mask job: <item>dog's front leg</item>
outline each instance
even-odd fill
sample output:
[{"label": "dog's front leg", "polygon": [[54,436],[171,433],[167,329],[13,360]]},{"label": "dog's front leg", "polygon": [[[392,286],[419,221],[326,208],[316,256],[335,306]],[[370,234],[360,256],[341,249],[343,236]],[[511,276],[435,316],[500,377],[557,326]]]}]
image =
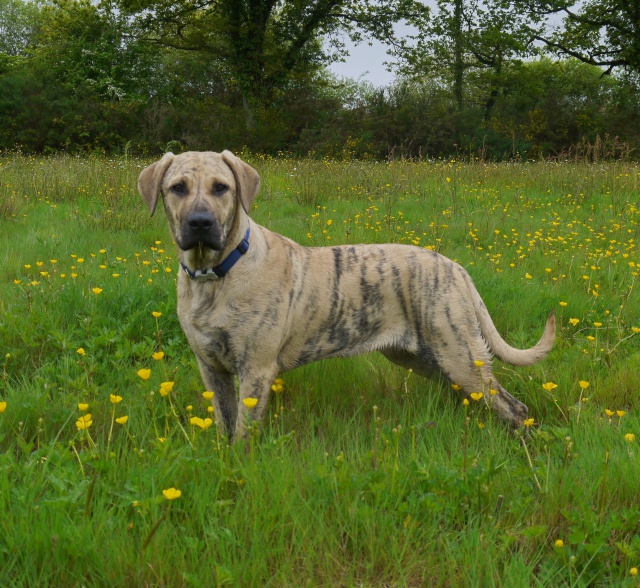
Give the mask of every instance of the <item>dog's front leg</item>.
[{"label": "dog's front leg", "polygon": [[227,436],[230,442],[233,440],[233,435],[235,431],[238,412],[238,403],[234,380],[234,376],[229,373],[216,370],[198,358],[197,358],[202,378],[207,389],[214,392],[212,403],[217,426],[220,433]]},{"label": "dog's front leg", "polygon": [[248,428],[251,423],[261,423],[266,409],[270,393],[271,385],[279,370],[274,365],[274,367],[239,375],[240,385],[239,391],[238,414],[234,439],[241,439],[246,437]]}]

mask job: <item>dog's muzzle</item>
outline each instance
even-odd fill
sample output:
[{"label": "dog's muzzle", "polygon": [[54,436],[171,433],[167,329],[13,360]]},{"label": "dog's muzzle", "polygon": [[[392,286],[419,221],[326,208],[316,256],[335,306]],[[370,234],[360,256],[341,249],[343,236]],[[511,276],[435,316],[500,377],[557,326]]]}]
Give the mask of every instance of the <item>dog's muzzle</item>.
[{"label": "dog's muzzle", "polygon": [[223,249],[224,245],[221,227],[215,218],[211,213],[202,211],[193,211],[183,220],[181,230],[181,238],[178,244],[180,248],[186,251],[200,245],[210,249],[218,251]]}]

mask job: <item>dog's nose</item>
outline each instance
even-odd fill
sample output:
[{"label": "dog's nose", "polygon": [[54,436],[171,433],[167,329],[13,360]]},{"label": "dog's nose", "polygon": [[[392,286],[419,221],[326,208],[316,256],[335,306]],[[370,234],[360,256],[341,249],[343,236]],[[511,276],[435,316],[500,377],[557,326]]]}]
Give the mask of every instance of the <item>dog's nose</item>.
[{"label": "dog's nose", "polygon": [[206,232],[210,230],[214,224],[214,220],[212,215],[208,213],[200,212],[193,212],[187,219],[187,223],[190,229],[194,232]]}]

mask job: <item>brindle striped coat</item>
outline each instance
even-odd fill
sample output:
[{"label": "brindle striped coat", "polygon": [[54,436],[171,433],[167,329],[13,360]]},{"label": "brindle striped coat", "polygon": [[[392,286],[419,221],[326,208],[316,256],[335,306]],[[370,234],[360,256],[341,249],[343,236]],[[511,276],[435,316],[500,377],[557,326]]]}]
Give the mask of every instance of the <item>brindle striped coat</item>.
[{"label": "brindle striped coat", "polygon": [[[553,346],[555,335],[555,315],[549,315],[542,338],[534,347],[523,351],[509,346],[497,331],[469,275],[460,265],[433,251],[399,244],[326,247],[304,247],[253,222],[247,214],[260,186],[257,171],[226,150],[222,154],[208,152],[170,153],[141,172],[137,188],[153,213],[161,193],[180,262],[190,273],[215,267],[235,249],[250,228],[249,249],[223,278],[197,281],[181,270],[178,279],[178,317],[196,357],[206,389],[215,391],[213,402],[218,425],[232,439],[244,436],[248,413],[255,420],[262,419],[274,378],[279,373],[316,360],[379,351],[390,360],[425,376],[437,367],[466,393],[485,391],[485,400],[505,421],[519,427],[527,416],[527,407],[510,395],[497,381],[491,371],[491,355],[513,365],[530,365],[544,358]],[[258,399],[257,405],[249,410],[241,400],[251,397]],[[239,379],[239,399],[233,378]],[[484,361],[480,368],[474,361]]]}]

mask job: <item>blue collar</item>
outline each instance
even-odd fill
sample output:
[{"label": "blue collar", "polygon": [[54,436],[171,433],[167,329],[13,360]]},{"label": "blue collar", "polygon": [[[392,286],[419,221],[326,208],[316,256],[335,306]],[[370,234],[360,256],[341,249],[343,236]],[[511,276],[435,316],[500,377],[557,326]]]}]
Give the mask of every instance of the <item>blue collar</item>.
[{"label": "blue collar", "polygon": [[249,226],[243,239],[237,247],[224,259],[222,263],[212,269],[192,271],[181,262],[180,265],[187,275],[193,280],[199,281],[216,280],[225,276],[242,256],[249,250],[249,244],[250,228]]}]

